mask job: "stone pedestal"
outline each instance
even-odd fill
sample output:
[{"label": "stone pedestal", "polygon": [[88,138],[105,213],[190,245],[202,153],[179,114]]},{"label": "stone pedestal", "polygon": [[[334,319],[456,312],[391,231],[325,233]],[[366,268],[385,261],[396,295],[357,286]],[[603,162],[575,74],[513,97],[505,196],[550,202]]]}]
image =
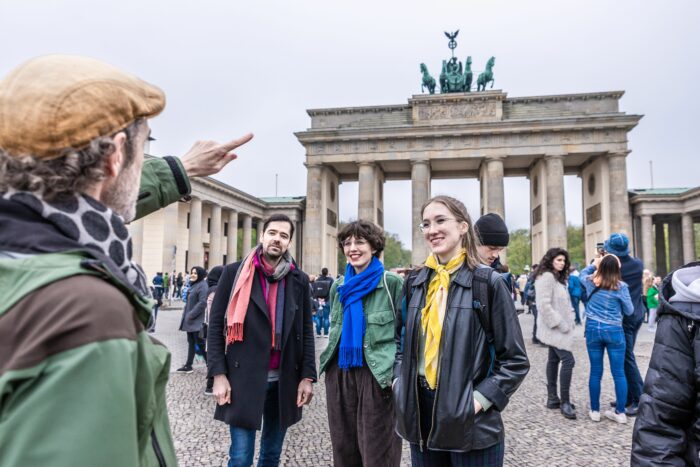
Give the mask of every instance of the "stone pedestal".
[{"label": "stone pedestal", "polygon": [[412,265],[418,265],[423,263],[426,259],[429,253],[429,249],[425,242],[424,237],[418,226],[422,220],[421,207],[431,198],[431,186],[430,163],[426,160],[416,160],[411,162],[412,211],[412,250],[411,261]]}]

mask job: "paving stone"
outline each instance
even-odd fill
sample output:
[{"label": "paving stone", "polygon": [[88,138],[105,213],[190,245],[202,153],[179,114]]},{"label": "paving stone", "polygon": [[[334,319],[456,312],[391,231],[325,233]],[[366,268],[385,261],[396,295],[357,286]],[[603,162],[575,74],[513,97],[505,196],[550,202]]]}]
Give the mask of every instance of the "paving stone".
[{"label": "paving stone", "polygon": [[[630,417],[627,425],[619,425],[604,418],[597,424],[589,419],[588,380],[589,366],[582,326],[577,328],[574,355],[576,360],[571,389],[572,402],[577,406],[578,420],[565,420],[558,410],[545,409],[546,389],[545,370],[548,349],[531,344],[532,315],[523,314],[519,317],[526,340],[528,354],[531,361],[531,371],[503,413],[506,435],[505,464],[511,466],[604,466],[629,465],[631,442],[634,419]],[[213,419],[215,403],[211,397],[204,395],[206,372],[205,362],[197,361],[191,374],[171,374],[167,389],[168,410],[178,458],[181,466],[226,466],[230,439],[228,426]],[[332,458],[325,401],[325,390],[322,378],[314,387],[314,398],[310,407],[305,408],[302,421],[287,431],[280,464],[287,466],[332,466]],[[155,336],[171,349],[172,355],[172,370],[184,365],[187,348],[186,333],[178,331],[182,310],[178,301],[171,307],[160,311]],[[646,374],[654,336],[643,326],[639,333],[636,354],[642,375]],[[601,397],[601,409],[605,409],[609,401],[614,400],[614,386],[606,358]],[[318,337],[315,341],[317,359],[329,340]],[[411,465],[408,445],[404,442],[402,465]]]}]

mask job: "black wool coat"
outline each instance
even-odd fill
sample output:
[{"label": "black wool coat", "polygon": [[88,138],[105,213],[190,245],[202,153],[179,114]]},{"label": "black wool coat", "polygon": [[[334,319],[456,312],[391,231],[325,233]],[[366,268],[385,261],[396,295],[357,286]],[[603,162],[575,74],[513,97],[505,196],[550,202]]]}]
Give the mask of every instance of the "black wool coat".
[{"label": "black wool coat", "polygon": [[[267,387],[267,379],[272,341],[272,329],[259,274],[255,271],[250,301],[244,322],[243,341],[231,343],[225,351],[225,318],[235,276],[241,261],[224,267],[210,313],[207,354],[209,377],[225,374],[231,386],[231,403],[223,406],[216,405],[215,419],[237,427],[260,430]],[[302,409],[296,406],[298,385],[303,378],[311,378],[315,383],[317,376],[316,367],[309,281],[306,274],[295,268],[286,275],[286,282],[279,382],[279,405],[281,426],[285,429],[299,421],[302,415]]]}]

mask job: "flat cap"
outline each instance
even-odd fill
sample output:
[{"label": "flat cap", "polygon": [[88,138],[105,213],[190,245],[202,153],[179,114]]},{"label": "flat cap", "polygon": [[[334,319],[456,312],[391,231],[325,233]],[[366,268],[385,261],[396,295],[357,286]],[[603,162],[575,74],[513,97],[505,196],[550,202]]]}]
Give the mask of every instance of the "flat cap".
[{"label": "flat cap", "polygon": [[98,137],[111,135],[123,129],[139,118],[150,118],[160,113],[165,105],[165,95],[161,89],[117,68],[92,58],[64,55],[48,55],[33,59],[21,65],[0,81],[0,147],[13,156],[30,155],[43,159],[52,159],[60,156],[63,149],[70,148],[81,149]]}]

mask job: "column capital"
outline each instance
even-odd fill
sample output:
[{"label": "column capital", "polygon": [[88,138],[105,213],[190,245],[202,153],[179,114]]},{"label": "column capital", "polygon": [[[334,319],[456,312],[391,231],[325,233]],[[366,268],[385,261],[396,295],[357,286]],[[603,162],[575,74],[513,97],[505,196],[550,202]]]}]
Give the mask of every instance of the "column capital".
[{"label": "column capital", "polygon": [[418,165],[425,165],[430,166],[430,160],[428,159],[412,159],[409,161],[411,166]]},{"label": "column capital", "polygon": [[485,157],[484,156],[484,160],[487,162],[494,161],[501,161],[507,157],[504,155],[490,155]]},{"label": "column capital", "polygon": [[324,164],[320,162],[309,162],[307,161],[302,164],[308,169],[318,169],[323,168]]},{"label": "column capital", "polygon": [[377,164],[373,161],[357,161],[358,167],[366,166],[375,167]]},{"label": "column capital", "polygon": [[553,160],[563,160],[563,159],[565,155],[564,153],[549,153],[544,155],[543,159],[546,161]]}]

